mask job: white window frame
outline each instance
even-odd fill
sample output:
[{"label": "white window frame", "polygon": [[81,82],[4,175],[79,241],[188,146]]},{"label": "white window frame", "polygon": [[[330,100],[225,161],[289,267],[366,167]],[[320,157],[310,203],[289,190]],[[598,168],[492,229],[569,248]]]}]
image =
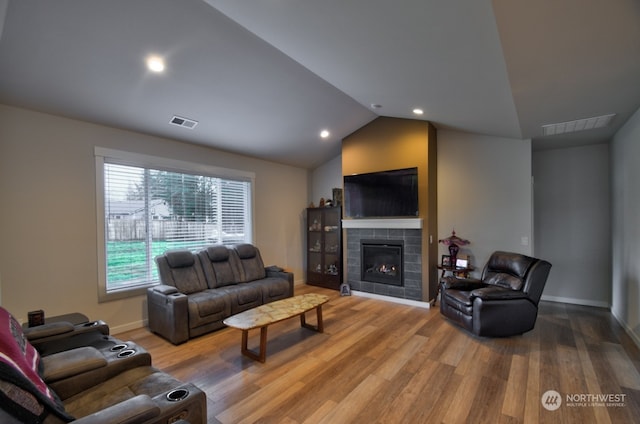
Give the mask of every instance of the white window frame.
[{"label": "white window frame", "polygon": [[186,173],[227,179],[242,180],[250,183],[249,191],[250,217],[245,233],[249,234],[251,240],[255,240],[254,227],[255,216],[254,209],[255,173],[166,158],[100,147],[95,147],[94,151],[96,168],[96,199],[97,233],[98,291],[98,301],[103,302],[143,295],[148,287],[159,284],[159,281],[150,281],[145,285],[114,291],[107,291],[106,229],[104,164],[109,163],[162,170],[172,172]]}]

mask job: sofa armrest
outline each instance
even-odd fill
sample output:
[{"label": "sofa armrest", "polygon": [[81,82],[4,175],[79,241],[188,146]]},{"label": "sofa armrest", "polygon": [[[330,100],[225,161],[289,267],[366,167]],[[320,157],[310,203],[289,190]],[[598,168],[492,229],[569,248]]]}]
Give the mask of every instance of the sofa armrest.
[{"label": "sofa armrest", "polygon": [[56,336],[62,334],[69,333],[74,331],[74,325],[69,322],[56,322],[48,324],[39,325],[39,326],[25,328],[23,331],[28,340],[31,341],[47,337]]},{"label": "sofa armrest", "polygon": [[177,293],[179,293],[178,289],[177,288],[173,286],[160,284],[152,287],[149,289],[161,294],[166,295]]},{"label": "sofa armrest", "polygon": [[495,286],[487,286],[485,287],[476,289],[471,292],[471,297],[475,297],[480,298],[483,300],[501,300],[524,299],[528,299],[527,294],[521,291]]},{"label": "sofa armrest", "polygon": [[175,287],[164,285],[147,288],[148,325],[150,330],[162,336],[170,341],[174,344],[179,344],[185,342],[189,339],[189,327],[188,298],[185,294],[178,292]]},{"label": "sofa armrest", "polygon": [[98,320],[74,325],[70,323],[62,321],[29,328],[24,330],[26,337],[33,346],[41,352],[44,346],[49,346],[49,349],[44,350],[52,350],[60,351],[53,347],[57,343],[64,343],[77,337],[86,334],[98,332],[108,337],[110,331],[109,327],[103,320]]},{"label": "sofa armrest", "polygon": [[269,277],[281,278],[289,282],[289,288],[291,295],[293,295],[294,281],[294,276],[292,272],[284,271],[283,268],[275,266],[265,267],[266,276]]},{"label": "sofa armrest", "polygon": [[45,382],[50,383],[66,378],[87,372],[107,365],[107,361],[102,353],[97,349],[93,347],[81,347],[45,356],[41,358],[41,364],[42,368],[41,375]]},{"label": "sofa armrest", "polygon": [[160,415],[160,409],[148,395],[138,395],[127,400],[71,422],[79,424],[107,424],[130,423],[144,423],[151,419]]},{"label": "sofa armrest", "polygon": [[291,282],[293,285],[293,277],[294,277],[292,272],[285,271],[281,268],[275,267],[266,267],[265,269],[267,278],[268,277],[275,277],[284,279]]},{"label": "sofa armrest", "polygon": [[441,288],[445,289],[449,289],[462,290],[469,291],[487,286],[481,280],[477,279],[463,279],[455,277],[443,277],[440,281]]}]

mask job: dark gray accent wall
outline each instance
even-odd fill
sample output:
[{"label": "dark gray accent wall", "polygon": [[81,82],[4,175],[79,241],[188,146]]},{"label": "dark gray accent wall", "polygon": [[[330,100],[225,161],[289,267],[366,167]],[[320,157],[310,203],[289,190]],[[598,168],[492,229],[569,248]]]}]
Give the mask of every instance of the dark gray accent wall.
[{"label": "dark gray accent wall", "polygon": [[[352,228],[347,230],[347,243],[346,247],[347,267],[347,281],[352,290],[418,301],[422,301],[422,231],[418,229],[358,229]],[[361,264],[360,239],[391,240],[404,240],[404,261],[403,265],[404,283],[402,287],[381,283],[363,282],[360,278],[360,268]]]}]

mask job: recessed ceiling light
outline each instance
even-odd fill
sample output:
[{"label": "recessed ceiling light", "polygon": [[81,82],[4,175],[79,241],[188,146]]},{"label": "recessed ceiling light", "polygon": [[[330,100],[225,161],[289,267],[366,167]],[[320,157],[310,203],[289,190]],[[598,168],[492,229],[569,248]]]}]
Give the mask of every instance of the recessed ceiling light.
[{"label": "recessed ceiling light", "polygon": [[147,58],[146,63],[149,70],[156,73],[160,73],[164,71],[165,67],[164,61],[161,57],[157,56],[151,56]]},{"label": "recessed ceiling light", "polygon": [[331,133],[327,130],[322,130],[320,133],[320,137],[323,138],[328,138],[330,134]]},{"label": "recessed ceiling light", "polygon": [[414,108],[413,111],[414,114],[417,115],[423,115],[424,113],[424,111],[422,109],[418,108]]}]

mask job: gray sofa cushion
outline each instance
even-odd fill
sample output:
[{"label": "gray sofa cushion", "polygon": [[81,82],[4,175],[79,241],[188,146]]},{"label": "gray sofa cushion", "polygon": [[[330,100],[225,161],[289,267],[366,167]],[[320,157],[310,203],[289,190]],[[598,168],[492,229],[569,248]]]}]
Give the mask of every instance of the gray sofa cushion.
[{"label": "gray sofa cushion", "polygon": [[217,262],[228,261],[229,256],[229,252],[228,248],[223,245],[213,246],[206,248],[206,252],[211,262]]},{"label": "gray sofa cushion", "polygon": [[188,294],[198,292],[208,288],[199,260],[196,255],[187,250],[175,250],[173,251],[168,251],[156,258],[161,278],[163,284],[175,286],[181,293]]},{"label": "gray sofa cushion", "polygon": [[254,246],[250,244],[239,244],[234,247],[234,250],[239,260],[241,273],[239,282],[250,282],[256,280],[261,279],[266,277],[265,267],[258,249]]},{"label": "gray sofa cushion", "polygon": [[231,314],[233,315],[258,306],[263,305],[263,297],[261,288],[257,285],[251,284],[238,284],[217,289],[225,292],[230,300]]},{"label": "gray sofa cushion", "polygon": [[169,251],[165,252],[165,256],[170,267],[175,268],[192,267],[195,262],[195,258],[193,254],[189,251],[181,250],[176,251]]},{"label": "gray sofa cushion", "polygon": [[251,284],[259,286],[262,292],[263,303],[268,303],[277,300],[283,299],[291,296],[290,284],[289,281],[279,277],[268,277],[251,283]]},{"label": "gray sofa cushion", "polygon": [[178,268],[172,270],[176,287],[181,293],[188,294],[199,292],[208,288],[205,280],[200,278],[196,269],[192,268]]},{"label": "gray sofa cushion", "polygon": [[230,302],[226,294],[217,290],[208,289],[198,293],[194,293],[188,296],[189,322],[189,327],[194,328],[203,325],[222,320],[231,314]]},{"label": "gray sofa cushion", "polygon": [[237,259],[230,254],[230,250],[225,246],[219,245],[210,247],[198,253],[202,263],[209,288],[213,288],[222,287],[238,283],[240,279],[239,265]]}]

